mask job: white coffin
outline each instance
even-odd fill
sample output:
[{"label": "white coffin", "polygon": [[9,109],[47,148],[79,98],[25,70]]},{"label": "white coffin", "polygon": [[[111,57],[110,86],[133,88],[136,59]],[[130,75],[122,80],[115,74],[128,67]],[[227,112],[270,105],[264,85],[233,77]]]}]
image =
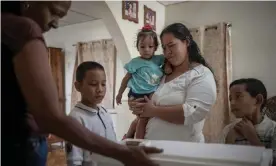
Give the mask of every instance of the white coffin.
[{"label": "white coffin", "polygon": [[[147,146],[153,146],[164,149],[164,151],[162,154],[158,154],[150,155],[150,158],[160,164],[160,166],[272,166],[272,149],[266,149],[263,147],[241,146],[235,145],[213,144],[195,143],[186,142],[166,141],[141,140],[137,140],[143,144]],[[111,158],[108,158],[97,154],[93,154],[92,159],[98,163],[98,166],[124,166],[121,163]],[[138,141],[136,140],[125,140],[128,141]],[[121,143],[125,144],[125,141]]]}]

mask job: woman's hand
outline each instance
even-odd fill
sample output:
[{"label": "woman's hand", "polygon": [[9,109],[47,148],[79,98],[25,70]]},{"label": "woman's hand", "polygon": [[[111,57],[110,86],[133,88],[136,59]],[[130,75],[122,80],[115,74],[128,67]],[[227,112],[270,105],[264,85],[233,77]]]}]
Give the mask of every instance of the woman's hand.
[{"label": "woman's hand", "polygon": [[144,106],[146,103],[145,104],[145,99],[143,98],[135,99],[132,97],[131,96],[128,100],[128,104],[131,111],[133,111],[133,114],[138,115],[142,113],[143,111]]},{"label": "woman's hand", "polygon": [[143,108],[142,110],[142,114],[141,112],[140,117],[148,117],[146,118],[152,117],[154,116],[154,112],[156,109],[156,105],[152,102],[154,101],[150,100],[146,95],[145,98],[146,103]]},{"label": "woman's hand", "polygon": [[131,110],[134,112],[132,113],[141,117],[153,117],[153,116],[152,112],[153,113],[156,107],[153,102],[154,101],[150,100],[146,95],[145,98],[142,98],[134,100],[135,99],[131,98],[129,100],[130,111]]}]

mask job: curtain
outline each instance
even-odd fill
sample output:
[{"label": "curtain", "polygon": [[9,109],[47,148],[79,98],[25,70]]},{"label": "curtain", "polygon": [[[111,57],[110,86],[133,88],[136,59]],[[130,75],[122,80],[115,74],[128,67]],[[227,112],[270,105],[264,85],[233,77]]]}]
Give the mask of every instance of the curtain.
[{"label": "curtain", "polygon": [[217,99],[215,104],[212,108],[205,122],[203,133],[207,142],[216,142],[218,139],[224,127],[229,123],[230,117],[228,96],[229,94],[228,87],[230,82],[232,78],[232,60],[231,56],[232,54],[231,49],[230,32],[227,24],[223,23],[219,23],[213,25],[190,29],[192,35],[194,39],[197,43],[203,54],[203,56],[207,62],[211,67],[214,73],[217,84]]},{"label": "curtain", "polygon": [[191,28],[193,29],[189,29],[194,41],[196,42],[199,48],[201,48],[201,32],[199,28]]},{"label": "curtain", "polygon": [[105,69],[106,76],[107,80],[106,88],[107,88],[105,97],[103,100],[102,104],[105,108],[109,109],[110,108],[114,108],[115,84],[115,72],[116,66],[115,68],[116,60],[116,49],[113,40],[109,39],[110,40],[105,40],[93,41],[85,43],[78,43],[76,47],[77,47],[77,53],[74,71],[73,75],[73,79],[71,101],[71,109],[79,100],[80,102],[81,96],[76,90],[74,86],[76,69],[77,69],[77,66],[83,62],[88,61],[94,61],[100,63]]},{"label": "curtain", "polygon": [[[229,88],[230,85],[233,80],[232,79],[232,48],[231,33],[231,29],[232,25],[230,23],[226,23],[228,24],[225,24],[226,28],[226,58],[227,81],[227,92],[228,96],[230,95]],[[233,114],[229,111],[229,116],[230,114],[229,121],[235,120],[233,119],[235,118]],[[228,107],[230,111],[230,102],[228,102]]]}]

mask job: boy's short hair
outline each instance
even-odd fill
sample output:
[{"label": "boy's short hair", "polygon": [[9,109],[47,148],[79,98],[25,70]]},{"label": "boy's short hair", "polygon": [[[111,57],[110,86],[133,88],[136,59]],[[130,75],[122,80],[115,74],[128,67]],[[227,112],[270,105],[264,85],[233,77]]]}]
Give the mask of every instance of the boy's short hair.
[{"label": "boy's short hair", "polygon": [[76,81],[80,82],[83,81],[83,80],[85,77],[86,72],[90,70],[92,70],[99,69],[104,71],[104,67],[100,64],[96,62],[92,61],[87,61],[82,63],[77,67],[76,74]]},{"label": "boy's short hair", "polygon": [[266,103],[267,97],[267,91],[264,84],[259,80],[254,78],[242,78],[244,79],[239,79],[232,82],[229,87],[230,88],[235,85],[245,84],[246,88],[244,89],[253,97],[255,97],[260,94],[263,96],[264,101],[261,107],[261,109],[263,109]]}]

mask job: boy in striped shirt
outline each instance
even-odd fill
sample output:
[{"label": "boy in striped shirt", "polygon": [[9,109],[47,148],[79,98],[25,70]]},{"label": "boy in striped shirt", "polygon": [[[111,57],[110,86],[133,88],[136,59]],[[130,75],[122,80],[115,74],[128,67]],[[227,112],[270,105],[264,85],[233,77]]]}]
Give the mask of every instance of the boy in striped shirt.
[{"label": "boy in striped shirt", "polygon": [[222,140],[223,143],[230,144],[248,145],[255,146],[264,146],[267,148],[273,149],[274,162],[275,162],[276,152],[275,154],[276,132],[276,122],[268,118],[262,111],[265,105],[265,102],[267,98],[267,92],[265,87],[263,83],[259,80],[252,78],[246,79],[240,79],[235,81],[230,84],[230,94],[229,98],[231,106],[231,111],[237,119],[233,122],[225,127],[223,131]]}]

